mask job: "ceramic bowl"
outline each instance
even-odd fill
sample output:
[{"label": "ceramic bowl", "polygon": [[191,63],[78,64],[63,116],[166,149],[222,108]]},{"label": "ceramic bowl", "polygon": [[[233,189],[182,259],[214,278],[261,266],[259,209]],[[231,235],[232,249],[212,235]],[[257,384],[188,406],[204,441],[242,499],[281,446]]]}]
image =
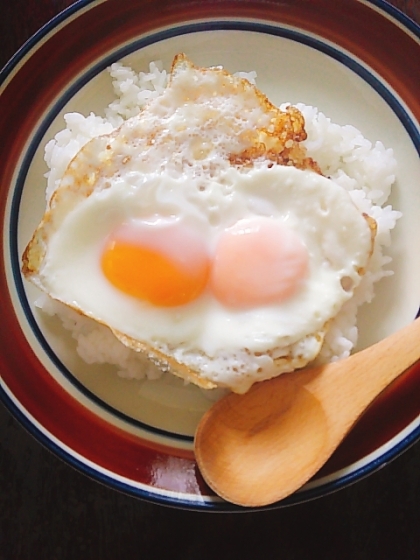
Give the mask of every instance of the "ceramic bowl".
[{"label": "ceramic bowl", "polygon": [[[420,33],[417,25],[383,1],[314,0],[310,2],[249,0],[148,2],[144,0],[80,0],[45,26],[17,53],[3,71],[2,100],[7,110],[0,114],[1,207],[3,224],[3,258],[1,264],[1,397],[7,407],[39,441],[77,469],[110,487],[153,502],[190,509],[210,511],[236,511],[240,509],[214,496],[202,479],[194,461],[193,438],[195,426],[211,402],[199,389],[166,377],[154,382],[122,379],[106,368],[85,365],[76,355],[74,343],[55,321],[44,317],[34,305],[38,292],[23,281],[20,271],[21,254],[43,212],[46,167],[43,158],[45,144],[62,126],[65,112],[100,113],[113,97],[107,66],[125,57],[138,69],[147,69],[149,61],[160,59],[167,68],[176,52],[185,52],[199,65],[222,65],[231,71],[258,71],[258,85],[273,102],[301,102],[316,106],[338,124],[353,124],[370,140],[380,140],[395,151],[399,167],[391,204],[404,213],[394,233],[390,249],[395,275],[382,281],[374,301],[359,312],[360,347],[370,345],[413,320],[418,315],[420,296],[420,161],[420,106],[418,92]],[[369,474],[395,457],[420,437],[420,367],[413,367],[376,401],[319,474],[296,494],[270,508],[293,504],[327,494]]]}]

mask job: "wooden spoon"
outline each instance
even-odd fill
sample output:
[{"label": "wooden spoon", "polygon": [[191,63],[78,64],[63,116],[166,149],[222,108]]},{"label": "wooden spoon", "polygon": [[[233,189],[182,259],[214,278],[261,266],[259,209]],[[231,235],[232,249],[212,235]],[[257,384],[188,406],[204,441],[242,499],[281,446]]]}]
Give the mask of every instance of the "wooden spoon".
[{"label": "wooden spoon", "polygon": [[244,395],[231,393],[213,405],[201,419],[195,437],[195,456],[202,475],[210,487],[220,496],[228,501],[242,506],[253,507],[268,505],[286,497],[306,483],[325,463],[363,412],[379,393],[420,358],[420,319],[380,342],[344,360],[313,369],[301,370],[285,374],[268,381],[257,383]]}]

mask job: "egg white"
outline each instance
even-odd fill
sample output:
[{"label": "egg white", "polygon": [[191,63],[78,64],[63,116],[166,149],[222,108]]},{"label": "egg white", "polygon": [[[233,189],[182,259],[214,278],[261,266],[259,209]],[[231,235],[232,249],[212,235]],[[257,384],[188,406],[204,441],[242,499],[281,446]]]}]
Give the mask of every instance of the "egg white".
[{"label": "egg white", "polygon": [[[111,181],[108,188],[94,192],[69,211],[58,229],[49,240],[40,275],[43,288],[52,296],[128,337],[147,343],[152,347],[172,349],[182,348],[183,352],[202,353],[211,358],[246,349],[251,354],[286,348],[321,330],[351,296],[360,279],[360,270],[367,265],[372,241],[369,226],[344,189],[330,180],[311,171],[299,170],[293,167],[276,165],[242,170],[231,168],[208,180],[175,178],[165,173],[120,177]],[[130,220],[146,218],[151,215],[169,216],[192,227],[206,240],[211,254],[220,232],[242,219],[257,216],[267,216],[279,221],[296,232],[309,252],[309,274],[296,294],[284,302],[248,309],[233,310],[222,306],[208,291],[190,304],[173,308],[157,308],[148,303],[126,295],[114,287],[102,274],[100,258],[106,238],[113,229]]]}]

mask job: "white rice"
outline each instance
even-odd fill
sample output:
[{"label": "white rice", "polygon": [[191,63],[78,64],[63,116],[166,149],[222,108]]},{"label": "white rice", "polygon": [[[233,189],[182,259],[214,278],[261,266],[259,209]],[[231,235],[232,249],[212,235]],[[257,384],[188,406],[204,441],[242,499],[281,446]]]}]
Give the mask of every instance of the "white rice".
[{"label": "white rice", "polygon": [[[305,118],[308,137],[305,143],[308,154],[319,164],[324,175],[330,177],[347,190],[360,211],[370,215],[376,220],[378,228],[374,251],[367,271],[353,298],[348,301],[334,320],[328,333],[320,355],[320,361],[329,361],[347,357],[357,342],[357,310],[360,305],[371,301],[374,296],[374,285],[382,278],[393,273],[388,267],[392,259],[384,251],[390,244],[390,233],[401,214],[386,203],[395,179],[397,165],[391,149],[386,149],[381,142],[371,143],[353,126],[338,126],[314,107],[297,104]],[[168,77],[160,62],[151,62],[148,72],[135,73],[131,68],[118,63],[112,65],[109,71],[113,81],[115,99],[105,110],[105,118],[92,113],[86,117],[77,113],[70,113],[64,116],[66,127],[45,147],[45,160],[50,170],[47,174],[47,201],[56,188],[70,161],[87,141],[99,135],[109,133],[127,119],[137,114],[145,103],[162,92],[166,85]],[[152,379],[161,376],[161,371],[136,352],[127,348],[115,338],[108,329],[43,295],[36,304],[50,315],[58,315],[65,329],[69,330],[76,342],[78,355],[87,363],[107,363],[114,364],[117,374],[125,378]],[[237,73],[255,83],[256,73]]]}]

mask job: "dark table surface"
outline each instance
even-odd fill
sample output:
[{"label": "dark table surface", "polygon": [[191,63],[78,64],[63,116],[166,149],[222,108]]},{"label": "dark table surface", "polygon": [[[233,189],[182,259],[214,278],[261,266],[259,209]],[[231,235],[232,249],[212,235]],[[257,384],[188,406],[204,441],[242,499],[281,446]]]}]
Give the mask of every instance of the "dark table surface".
[{"label": "dark table surface", "polygon": [[[0,403],[0,560],[43,559],[75,559],[170,558],[187,560],[209,558],[283,559],[288,560],[314,558],[352,560],[414,560],[420,557],[420,442],[384,468],[354,485],[329,496],[301,505],[272,511],[241,514],[212,514],[181,511],[151,504],[117,493],[86,477],[60,461],[25,432]],[[72,4],[72,0],[0,0],[0,68],[28,37],[59,12]],[[392,0],[393,4],[420,24],[420,0]]]}]

